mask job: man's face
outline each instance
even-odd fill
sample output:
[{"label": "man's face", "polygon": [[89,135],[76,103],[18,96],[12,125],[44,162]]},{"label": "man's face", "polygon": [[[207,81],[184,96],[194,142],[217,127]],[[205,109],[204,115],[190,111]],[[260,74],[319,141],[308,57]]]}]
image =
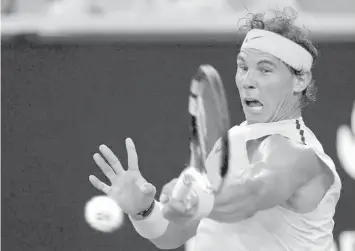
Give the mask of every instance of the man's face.
[{"label": "man's face", "polygon": [[293,84],[295,80],[295,76],[290,71],[285,64],[275,57],[267,53],[252,49],[245,49],[240,52],[237,58],[237,71],[235,79],[239,92],[243,109],[247,120],[249,124],[271,122],[281,120],[294,110],[296,97],[293,94]]}]

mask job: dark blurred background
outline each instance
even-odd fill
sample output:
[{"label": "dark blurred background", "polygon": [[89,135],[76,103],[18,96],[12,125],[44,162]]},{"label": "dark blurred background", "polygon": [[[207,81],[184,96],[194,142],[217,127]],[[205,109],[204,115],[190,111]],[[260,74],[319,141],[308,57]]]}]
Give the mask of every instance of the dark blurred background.
[{"label": "dark blurred background", "polygon": [[[236,55],[243,37],[235,31],[236,25],[229,22],[239,17],[238,8],[243,9],[240,2],[228,1],[227,17],[221,15],[221,5],[203,7],[209,15],[198,13],[194,28],[180,19],[175,19],[167,26],[163,17],[147,28],[142,22],[143,15],[134,21],[126,19],[128,13],[143,13],[142,9],[122,3],[103,1],[98,8],[92,0],[89,8],[72,5],[65,5],[67,1],[19,1],[2,1],[2,72],[1,77],[2,163],[1,239],[3,251],[61,251],[158,250],[136,233],[127,218],[122,228],[113,234],[103,234],[95,231],[88,226],[83,217],[83,209],[87,200],[99,193],[89,184],[88,177],[92,173],[103,179],[103,175],[92,159],[100,144],[104,143],[111,147],[126,167],[125,137],[130,137],[136,142],[142,174],[160,190],[164,184],[179,174],[188,157],[188,132],[187,97],[191,77],[200,64],[209,63],[219,70],[226,86],[233,125],[244,121],[234,81]],[[299,7],[306,13],[319,14],[318,23],[311,22],[309,26],[320,28],[311,34],[320,51],[320,56],[313,73],[319,89],[317,102],[304,110],[304,119],[321,141],[327,153],[334,159],[343,183],[343,189],[335,217],[334,239],[337,243],[341,233],[355,230],[355,183],[342,169],[337,158],[335,146],[336,131],[339,125],[350,123],[350,114],[355,96],[355,41],[352,23],[345,25],[355,12],[354,1],[343,0],[336,3],[332,1],[312,1],[299,1]],[[116,14],[107,6],[116,6],[125,18],[103,22],[106,11],[108,16]],[[325,31],[323,20],[332,24]],[[149,9],[149,1],[144,1],[144,7]],[[221,20],[218,25],[210,15]],[[51,30],[55,23],[63,26]],[[180,9],[174,13],[178,16],[182,13]],[[63,7],[72,8],[73,14]],[[86,21],[79,24],[78,17]],[[191,8],[190,19],[194,21]],[[197,12],[202,9],[196,4]],[[107,25],[111,28],[102,31]]]}]

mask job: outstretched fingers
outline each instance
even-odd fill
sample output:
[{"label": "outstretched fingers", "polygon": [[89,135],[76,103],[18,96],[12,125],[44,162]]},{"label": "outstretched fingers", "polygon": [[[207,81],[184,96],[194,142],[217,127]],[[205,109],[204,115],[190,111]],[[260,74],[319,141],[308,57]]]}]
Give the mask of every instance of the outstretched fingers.
[{"label": "outstretched fingers", "polygon": [[110,191],[110,187],[101,181],[96,177],[94,175],[90,175],[89,178],[90,183],[97,189],[101,191],[107,195]]},{"label": "outstretched fingers", "polygon": [[139,170],[138,159],[138,157],[134,143],[131,138],[127,138],[126,141],[126,146],[128,158],[128,169],[133,170]]},{"label": "outstretched fingers", "polygon": [[93,156],[93,158],[98,167],[99,167],[108,179],[112,182],[114,179],[116,175],[111,166],[107,164],[105,160],[104,160],[100,154],[96,153]]},{"label": "outstretched fingers", "polygon": [[99,149],[101,153],[105,158],[109,164],[112,171],[112,168],[117,175],[118,175],[124,172],[124,170],[119,160],[116,155],[112,152],[112,150],[105,145],[100,145]]}]

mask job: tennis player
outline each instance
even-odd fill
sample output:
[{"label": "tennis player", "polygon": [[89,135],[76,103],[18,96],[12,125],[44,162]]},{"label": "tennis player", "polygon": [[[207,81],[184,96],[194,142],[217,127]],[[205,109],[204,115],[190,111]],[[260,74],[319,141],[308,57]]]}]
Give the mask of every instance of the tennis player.
[{"label": "tennis player", "polygon": [[[341,188],[341,182],[332,160],[324,151],[321,144],[302,119],[302,110],[314,97],[314,82],[311,71],[317,55],[317,50],[310,40],[293,24],[294,18],[282,12],[275,12],[273,17],[268,19],[261,14],[251,15],[243,29],[247,33],[236,59],[237,69],[235,78],[246,120],[241,125],[231,128],[229,134],[231,143],[230,170],[220,194],[216,198],[212,213],[208,217],[202,218],[196,217],[196,209],[200,199],[193,193],[183,201],[177,201],[171,198],[171,192],[176,182],[176,178],[163,187],[159,202],[154,200],[156,189],[141,176],[138,167],[138,157],[132,140],[127,138],[128,166],[127,172],[123,169],[117,157],[104,145],[100,146],[101,153],[106,159],[108,163],[98,154],[93,155],[97,164],[111,181],[112,185],[108,186],[93,176],[89,176],[93,186],[116,199],[122,208],[128,215],[137,232],[161,249],[173,249],[181,246],[194,236],[194,250],[199,251],[279,251],[283,250],[296,251],[329,251],[333,243],[333,219]],[[207,165],[213,162],[213,151],[208,158]]]}]

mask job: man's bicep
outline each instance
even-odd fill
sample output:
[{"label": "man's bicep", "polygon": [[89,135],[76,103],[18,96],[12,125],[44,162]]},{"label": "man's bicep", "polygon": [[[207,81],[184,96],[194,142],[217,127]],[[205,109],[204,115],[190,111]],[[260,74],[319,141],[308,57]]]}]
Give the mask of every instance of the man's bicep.
[{"label": "man's bicep", "polygon": [[307,183],[317,175],[320,170],[320,166],[316,156],[312,149],[308,148],[300,149],[302,150],[285,147],[278,152],[274,153],[264,161],[256,164],[253,173],[253,178],[255,183],[259,188],[258,198],[256,202],[255,209],[257,211],[262,210],[283,204],[285,202],[301,187]]}]

